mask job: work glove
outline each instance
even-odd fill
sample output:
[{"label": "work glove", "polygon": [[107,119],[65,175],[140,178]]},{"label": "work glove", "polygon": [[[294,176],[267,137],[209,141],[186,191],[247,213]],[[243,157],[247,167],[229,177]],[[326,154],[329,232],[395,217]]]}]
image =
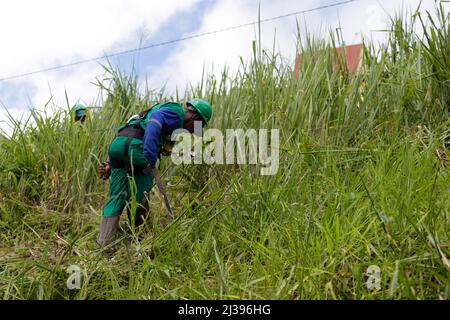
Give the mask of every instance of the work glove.
[{"label": "work glove", "polygon": [[107,162],[105,162],[99,165],[99,173],[100,177],[104,180],[106,180],[110,177],[111,167],[109,163]]}]

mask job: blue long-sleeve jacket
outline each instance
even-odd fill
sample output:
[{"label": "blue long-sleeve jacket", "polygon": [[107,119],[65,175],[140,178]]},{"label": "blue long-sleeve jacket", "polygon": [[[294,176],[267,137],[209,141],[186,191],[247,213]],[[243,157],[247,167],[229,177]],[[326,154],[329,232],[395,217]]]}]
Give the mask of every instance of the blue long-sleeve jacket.
[{"label": "blue long-sleeve jacket", "polygon": [[144,155],[149,164],[154,165],[156,164],[159,152],[164,142],[166,136],[171,135],[174,130],[182,128],[183,120],[176,112],[168,108],[162,108],[151,115],[148,120],[145,131],[143,142],[143,147]]}]

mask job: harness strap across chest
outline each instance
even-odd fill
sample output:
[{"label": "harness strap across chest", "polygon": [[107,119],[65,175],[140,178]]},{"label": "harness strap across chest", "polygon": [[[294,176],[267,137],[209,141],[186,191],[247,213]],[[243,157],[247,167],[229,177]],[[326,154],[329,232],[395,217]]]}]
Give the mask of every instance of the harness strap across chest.
[{"label": "harness strap across chest", "polygon": [[[127,124],[121,127],[117,133],[116,137],[123,136],[127,138],[124,146],[123,155],[125,162],[120,161],[116,159],[111,159],[112,167],[116,167],[125,168],[128,172],[130,168],[129,149],[132,139],[136,139],[143,140],[145,133],[146,121],[151,122],[157,123],[161,129],[162,125],[158,120],[153,118],[149,118],[153,113],[165,107],[172,109],[168,104],[157,104],[146,110],[142,112],[138,115],[130,119]],[[176,114],[180,114],[180,118],[183,119],[180,109]],[[161,143],[164,143],[165,138],[161,138]]]},{"label": "harness strap across chest", "polygon": [[140,125],[140,121],[137,121],[136,123],[128,127],[126,127],[119,132],[118,132],[117,136],[123,136],[127,138],[127,139],[124,146],[123,152],[123,156],[125,160],[125,167],[128,168],[130,167],[129,154],[128,154],[129,149],[132,139],[136,139],[143,140],[145,132]]}]

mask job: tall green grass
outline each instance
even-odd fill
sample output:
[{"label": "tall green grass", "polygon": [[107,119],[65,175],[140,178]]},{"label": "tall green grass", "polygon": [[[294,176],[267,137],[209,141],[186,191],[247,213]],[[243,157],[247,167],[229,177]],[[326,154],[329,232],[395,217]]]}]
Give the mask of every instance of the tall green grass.
[{"label": "tall green grass", "polygon": [[[250,299],[450,299],[449,153],[444,141],[449,138],[449,47],[449,16],[440,5],[436,21],[427,24],[425,18],[417,14],[408,20],[393,18],[388,44],[377,50],[367,42],[361,71],[353,75],[334,70],[331,53],[338,42],[327,44],[309,39],[298,48],[304,58],[299,79],[295,78],[293,67],[278,54],[261,49],[255,41],[253,45],[254,56],[233,75],[224,70],[220,79],[206,73],[199,84],[174,97],[138,87],[138,79],[105,66],[106,77],[97,84],[106,97],[102,108],[94,112],[84,128],[71,124],[67,112],[63,110],[50,117],[34,112],[32,118],[33,125],[24,126],[11,119],[14,129],[11,139],[0,140],[0,296],[5,299],[102,299],[106,298],[193,299],[239,298]],[[212,127],[224,130],[228,128],[279,128],[281,144],[279,173],[262,177],[254,166],[184,165],[176,168],[165,158],[160,164],[173,206],[179,217],[167,227],[159,222],[168,216],[156,191],[151,194],[152,223],[142,240],[130,234],[125,215],[122,220],[121,240],[114,254],[106,254],[94,245],[101,214],[101,207],[107,196],[107,184],[98,178],[96,167],[106,156],[107,147],[120,123],[152,102],[173,99],[184,101],[193,96],[200,96],[211,101],[215,112]],[[86,270],[81,290],[68,290],[66,268],[74,263]],[[372,265],[381,268],[381,289],[373,291],[367,288],[367,268]],[[411,26],[420,21],[425,37],[419,37]]]}]

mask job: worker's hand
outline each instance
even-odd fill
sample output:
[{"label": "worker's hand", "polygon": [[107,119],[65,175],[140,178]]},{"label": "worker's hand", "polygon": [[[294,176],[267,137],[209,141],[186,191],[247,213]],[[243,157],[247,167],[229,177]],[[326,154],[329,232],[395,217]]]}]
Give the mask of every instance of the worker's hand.
[{"label": "worker's hand", "polygon": [[99,167],[99,174],[102,178],[103,180],[107,180],[110,176],[111,167],[109,163],[102,163]]},{"label": "worker's hand", "polygon": [[174,146],[175,142],[173,141],[169,141],[165,143],[161,149],[161,155],[164,156],[170,156],[172,154],[172,150]]}]

